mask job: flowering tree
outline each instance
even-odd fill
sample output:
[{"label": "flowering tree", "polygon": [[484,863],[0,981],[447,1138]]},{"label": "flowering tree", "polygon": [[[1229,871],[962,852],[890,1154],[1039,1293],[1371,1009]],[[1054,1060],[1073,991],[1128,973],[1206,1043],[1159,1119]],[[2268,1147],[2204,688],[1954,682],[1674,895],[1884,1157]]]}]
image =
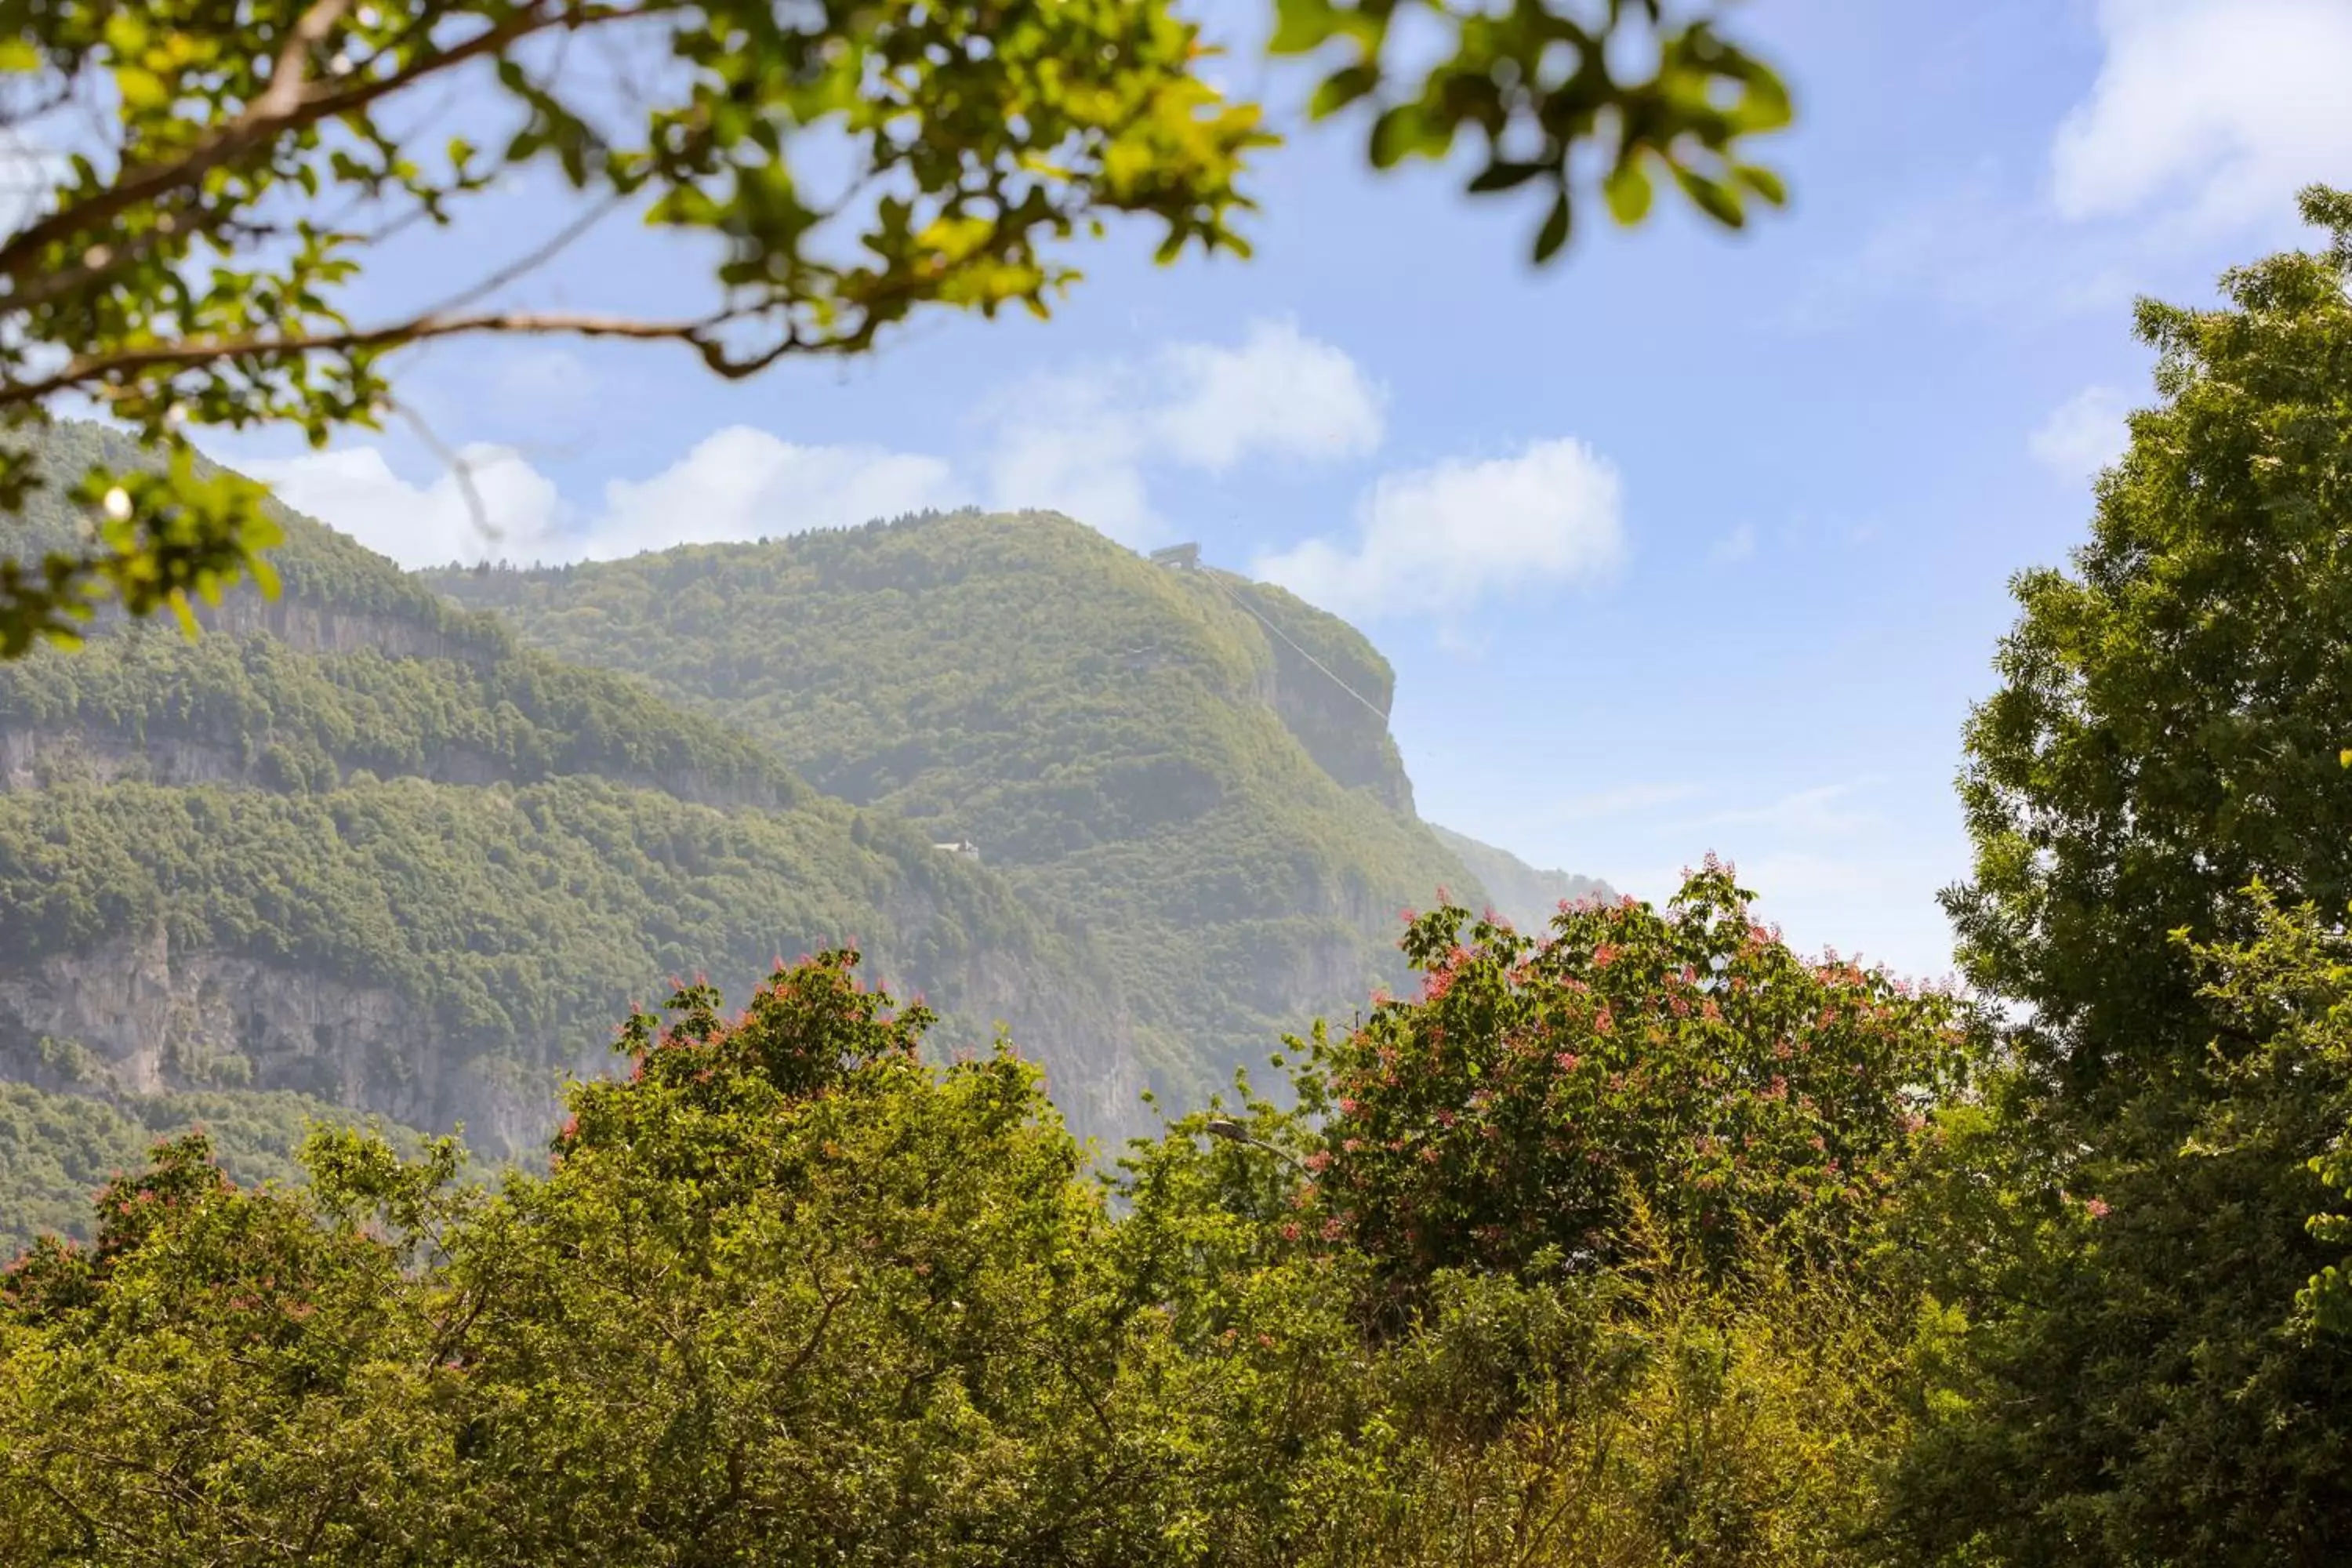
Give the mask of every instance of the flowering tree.
[{"label": "flowering tree", "polygon": [[1303,1160],[1319,1183],[1324,1225],[1412,1279],[1440,1268],[1519,1269],[1546,1250],[1586,1268],[1615,1261],[1642,1222],[1660,1225],[1672,1244],[1715,1263],[1733,1257],[1749,1226],[1808,1241],[1852,1235],[1887,1205],[1897,1171],[1962,1066],[1975,1016],[1961,1001],[1832,956],[1808,962],[1753,919],[1729,868],[1710,859],[1662,910],[1634,901],[1563,909],[1548,935],[1533,938],[1449,905],[1414,920],[1404,945],[1423,983],[1418,997],[1380,1002],[1360,1027],[1318,1046],[1305,1085],[1309,1103],[1327,1113],[1319,1145]]}]

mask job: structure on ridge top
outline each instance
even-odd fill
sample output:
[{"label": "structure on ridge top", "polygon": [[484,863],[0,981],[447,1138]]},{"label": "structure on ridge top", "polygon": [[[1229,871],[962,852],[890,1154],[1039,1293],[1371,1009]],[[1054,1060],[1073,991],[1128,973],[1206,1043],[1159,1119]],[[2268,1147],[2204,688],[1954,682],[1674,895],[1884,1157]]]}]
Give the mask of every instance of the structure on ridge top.
[{"label": "structure on ridge top", "polygon": [[1148,558],[1153,564],[1186,569],[1193,569],[1199,567],[1201,548],[1198,542],[1185,542],[1152,551]]}]

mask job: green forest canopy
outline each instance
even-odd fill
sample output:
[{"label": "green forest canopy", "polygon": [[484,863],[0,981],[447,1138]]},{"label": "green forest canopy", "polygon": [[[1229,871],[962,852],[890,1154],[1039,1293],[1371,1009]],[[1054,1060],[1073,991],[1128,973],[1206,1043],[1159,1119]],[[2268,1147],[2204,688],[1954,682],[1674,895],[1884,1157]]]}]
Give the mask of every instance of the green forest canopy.
[{"label": "green forest canopy", "polygon": [[526,571],[442,571],[427,579],[462,603],[499,611],[524,641],[568,661],[627,671],[684,707],[769,744],[817,789],[911,820],[942,840],[968,840],[1065,929],[1089,933],[1139,1017],[1160,1088],[1195,1100],[1314,1009],[1339,1005],[1399,973],[1392,945],[1398,910],[1427,904],[1441,887],[1480,897],[1475,879],[1420,821],[1383,713],[1393,679],[1385,661],[1355,629],[1273,587],[1154,566],[1083,525],[1052,515],[952,512],[744,544],[687,546],[622,561]]}]

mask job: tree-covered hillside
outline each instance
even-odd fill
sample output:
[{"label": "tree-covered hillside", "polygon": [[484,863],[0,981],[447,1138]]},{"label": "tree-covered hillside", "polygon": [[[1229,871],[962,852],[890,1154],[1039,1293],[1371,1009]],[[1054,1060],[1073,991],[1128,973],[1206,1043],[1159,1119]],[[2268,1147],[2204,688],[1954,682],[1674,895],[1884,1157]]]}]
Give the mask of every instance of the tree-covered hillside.
[{"label": "tree-covered hillside", "polygon": [[[192,1126],[202,1129],[231,1178],[247,1185],[299,1179],[292,1153],[310,1125],[360,1125],[363,1121],[344,1108],[289,1091],[181,1091],[105,1100],[80,1093],[50,1093],[21,1082],[0,1081],[0,1255],[12,1256],[46,1233],[88,1239],[92,1228],[91,1194],[108,1181],[144,1165],[158,1137]],[[374,1124],[410,1150],[419,1142],[412,1130]]]},{"label": "tree-covered hillside", "polygon": [[1033,899],[1099,942],[1146,1030],[1155,1081],[1192,1093],[1321,1011],[1349,1006],[1395,973],[1400,910],[1425,906],[1442,887],[1475,895],[1475,880],[1418,820],[1385,719],[1392,675],[1360,633],[1282,592],[1215,572],[1157,567],[1084,526],[1055,515],[960,512],[751,544],[688,547],[613,563],[529,571],[445,572],[431,580],[457,601],[506,613],[523,637],[562,658],[642,674],[665,694],[768,742],[820,790],[910,818],[943,840],[969,840]]},{"label": "tree-covered hillside", "polygon": [[[203,636],[115,621],[78,649],[47,649],[0,670],[0,1079],[104,1100],[121,1127],[160,1127],[177,1094],[300,1096],[434,1130],[460,1120],[488,1152],[529,1148],[544,1133],[562,1072],[603,1070],[613,1026],[633,1003],[697,972],[742,990],[782,958],[845,939],[861,942],[877,971],[929,995],[948,1018],[943,1046],[985,1047],[999,1019],[1017,1026],[1084,1131],[1114,1134],[1137,1125],[1140,1083],[1120,1001],[1079,937],[1053,930],[991,868],[943,852],[904,822],[821,797],[759,743],[669,705],[636,681],[524,649],[491,618],[457,610],[346,538],[289,515],[278,601],[243,595],[206,613]],[[35,542],[74,525],[54,504],[23,530]],[[92,426],[66,426],[60,442],[105,449],[120,439]]]},{"label": "tree-covered hillside", "polygon": [[1431,831],[1444,847],[1454,853],[1482,884],[1493,910],[1524,932],[1539,933],[1549,925],[1562,904],[1614,900],[1618,893],[1602,880],[1558,869],[1540,869],[1499,848],[1432,823]]}]

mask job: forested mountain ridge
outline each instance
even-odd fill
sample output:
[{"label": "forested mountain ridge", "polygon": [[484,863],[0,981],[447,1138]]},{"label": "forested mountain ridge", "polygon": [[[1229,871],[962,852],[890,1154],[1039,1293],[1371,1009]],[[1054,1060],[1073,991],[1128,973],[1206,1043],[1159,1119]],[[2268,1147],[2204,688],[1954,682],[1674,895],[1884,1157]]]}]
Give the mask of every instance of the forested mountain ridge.
[{"label": "forested mountain ridge", "polygon": [[1476,878],[1421,824],[1385,718],[1393,675],[1360,632],[1279,590],[1219,572],[1156,566],[1084,525],[1054,514],[930,514],[754,543],[688,546],[620,561],[532,570],[444,571],[428,579],[457,602],[509,615],[520,637],[563,658],[632,671],[677,701],[768,742],[817,789],[910,819],[941,840],[970,840],[1039,907],[1100,944],[1141,1026],[1155,1084],[1195,1095],[1318,1014],[1349,1009],[1402,969],[1394,946],[1402,909],[1425,907],[1440,889],[1477,898]]},{"label": "forested mountain ridge", "polygon": [[[604,1070],[611,1031],[631,1004],[698,972],[740,995],[780,957],[854,938],[906,989],[926,991],[948,1019],[943,1047],[985,1046],[998,1019],[1015,1026],[1082,1130],[1115,1135],[1137,1125],[1140,1085],[1120,1001],[1079,939],[1052,930],[991,869],[941,852],[901,821],[821,797],[761,745],[674,708],[626,676],[572,667],[521,647],[492,618],[454,609],[386,562],[318,524],[285,516],[281,598],[233,595],[193,641],[168,628],[110,623],[78,650],[44,650],[0,671],[0,1079],[106,1101],[133,1126],[168,1124],[173,1096],[278,1094],[440,1130],[459,1120],[486,1152],[525,1150],[544,1135],[562,1072]],[[56,504],[34,512],[11,546],[37,550],[73,521]],[[68,426],[63,443],[110,443],[109,432]]]},{"label": "forested mountain ridge", "polygon": [[1616,890],[1604,881],[1563,870],[1537,868],[1506,851],[1433,823],[1430,830],[1478,879],[1493,910],[1523,932],[1539,933],[1549,927],[1561,904],[1618,898]]}]

